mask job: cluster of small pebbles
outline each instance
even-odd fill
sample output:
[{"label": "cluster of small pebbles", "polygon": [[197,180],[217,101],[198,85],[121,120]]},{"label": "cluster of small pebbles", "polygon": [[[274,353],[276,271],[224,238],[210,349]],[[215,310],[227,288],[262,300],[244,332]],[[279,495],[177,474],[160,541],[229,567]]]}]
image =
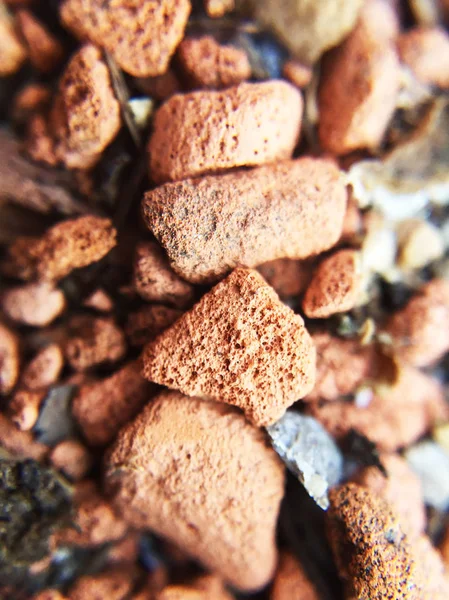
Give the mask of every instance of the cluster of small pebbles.
[{"label": "cluster of small pebbles", "polygon": [[449,593],[449,3],[444,0],[60,0],[2,0],[0,8],[0,598],[7,600],[297,600],[447,600]]}]

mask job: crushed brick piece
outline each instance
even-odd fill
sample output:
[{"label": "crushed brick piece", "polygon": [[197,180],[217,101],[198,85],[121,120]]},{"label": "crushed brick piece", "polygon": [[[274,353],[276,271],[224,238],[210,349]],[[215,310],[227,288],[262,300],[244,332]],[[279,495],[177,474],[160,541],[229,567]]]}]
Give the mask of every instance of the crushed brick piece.
[{"label": "crushed brick piece", "polygon": [[197,91],[186,94],[176,94],[164,103],[154,114],[153,130],[148,147],[150,155],[150,176],[157,183],[178,180],[210,172],[216,172],[240,166],[258,165],[290,158],[297,142],[301,125],[303,103],[300,91],[286,82],[274,80],[260,83],[245,83],[220,91]]},{"label": "crushed brick piece", "polygon": [[423,537],[416,541],[410,539],[404,534],[396,515],[392,512],[388,503],[374,493],[354,484],[348,484],[330,492],[331,507],[327,514],[331,544],[340,574],[347,584],[348,597],[382,600],[386,598],[400,598],[406,600],[443,600],[448,597],[449,586],[445,578],[443,564],[427,538]]},{"label": "crushed brick piece", "polygon": [[52,132],[55,138],[55,151],[57,156],[69,168],[87,169],[93,167],[99,160],[103,151],[115,137],[121,127],[120,106],[114,94],[108,69],[102,58],[100,51],[92,45],[86,45],[74,54],[67,66],[59,83],[58,92],[53,105],[50,118]]},{"label": "crushed brick piece", "polygon": [[348,153],[356,149],[375,148],[379,145],[395,109],[400,79],[400,67],[393,41],[380,34],[377,22],[366,18],[359,21],[358,25],[344,42],[325,57],[322,63],[318,94],[319,116],[318,131],[322,149],[338,155]]},{"label": "crushed brick piece", "polygon": [[20,123],[26,122],[33,113],[41,111],[49,105],[51,100],[51,91],[48,86],[38,83],[30,83],[21,89],[14,98],[14,104],[12,112],[12,118],[16,121]]},{"label": "crushed brick piece", "polygon": [[251,170],[244,170],[220,176],[214,175],[163,185],[147,193],[142,204],[143,215],[147,225],[167,252],[172,268],[185,279],[194,283],[214,282],[237,266],[253,267],[278,258],[306,258],[332,247],[340,237],[346,205],[347,193],[340,172],[331,161],[319,159],[301,158]]},{"label": "crushed brick piece", "polygon": [[0,414],[0,446],[15,455],[24,458],[31,458],[37,460],[42,460],[48,452],[48,447],[35,441],[29,432],[18,430],[10,420],[1,413]]},{"label": "crushed brick piece", "polygon": [[90,41],[109,52],[124,71],[136,77],[147,77],[161,74],[166,71],[171,57],[183,36],[191,8],[190,0],[121,0],[105,3],[101,0],[64,0],[60,10],[61,18],[66,27],[81,39]]},{"label": "crushed brick piece", "polygon": [[123,428],[105,459],[105,485],[115,496],[115,502],[127,520],[138,528],[149,528],[171,541],[241,590],[253,590],[263,587],[272,577],[276,563],[275,529],[280,502],[283,496],[284,470],[278,457],[268,444],[263,430],[253,427],[238,410],[224,404],[186,397],[176,392],[163,392],[146,406],[134,422]]},{"label": "crushed brick piece", "polygon": [[85,477],[92,465],[92,458],[85,446],[76,440],[69,439],[61,442],[53,449],[50,456],[50,460],[54,467],[64,473],[67,477],[73,481],[79,480]]},{"label": "crushed brick piece", "polygon": [[16,31],[15,22],[4,6],[0,5],[0,77],[10,76],[20,69],[27,56],[26,48],[24,46]]},{"label": "crushed brick piece", "polygon": [[271,592],[269,600],[320,600],[315,587],[306,574],[297,559],[291,554],[284,552],[281,556]]},{"label": "crushed brick piece", "polygon": [[0,322],[0,394],[5,395],[12,391],[18,379],[20,362],[19,347],[19,339],[16,334]]},{"label": "crushed brick piece", "polygon": [[437,422],[448,418],[448,409],[445,403],[441,387],[434,379],[410,367],[405,367],[400,370],[397,382],[390,388],[378,390],[367,407],[359,407],[342,399],[322,405],[314,403],[308,405],[308,412],[316,417],[335,438],[341,439],[353,428],[377,444],[379,449],[386,452],[392,452],[413,442],[427,432]]},{"label": "crushed brick piece", "polygon": [[303,312],[310,318],[326,318],[334,314],[351,310],[356,304],[359,294],[362,274],[361,267],[360,252],[350,249],[343,249],[322,260],[314,274],[305,294],[302,304]]},{"label": "crushed brick piece", "polygon": [[126,351],[126,343],[123,331],[117,326],[112,318],[96,318],[88,316],[74,316],[70,322],[69,327],[69,337],[65,343],[64,352],[67,361],[74,370],[83,371],[97,365],[107,362],[115,362],[121,359],[124,355]]},{"label": "crushed brick piece", "polygon": [[57,382],[60,374],[64,365],[64,357],[61,348],[58,344],[51,344],[38,352],[30,362],[24,368],[21,378],[21,385],[28,390],[34,391],[49,387]]},{"label": "crushed brick piece", "polygon": [[443,28],[438,27],[432,28],[416,27],[401,34],[397,42],[399,55],[403,63],[409,67],[420,81],[445,89],[449,88],[449,36]]},{"label": "crushed brick piece", "polygon": [[380,461],[387,471],[388,477],[384,476],[377,467],[372,466],[366,467],[354,477],[354,481],[383,498],[392,506],[401,522],[402,529],[411,537],[415,537],[424,533],[426,522],[426,515],[422,491],[421,483],[417,476],[411,469],[405,459],[396,454],[380,454]]},{"label": "crushed brick piece", "polygon": [[8,408],[8,414],[12,422],[22,431],[28,431],[32,429],[36,423],[39,415],[40,407],[46,395],[46,391],[38,391],[18,390],[9,403]]},{"label": "crushed brick piece", "polygon": [[212,18],[219,18],[224,16],[227,12],[231,12],[235,7],[235,0],[204,0],[205,8],[208,16]]},{"label": "crushed brick piece", "polygon": [[284,64],[282,70],[282,75],[291,83],[297,87],[301,89],[305,87],[310,83],[312,79],[313,71],[311,67],[295,59],[288,59]]},{"label": "crushed brick piece", "polygon": [[70,589],[68,594],[69,600],[128,600],[134,587],[133,574],[129,568],[124,567],[122,570],[115,568],[108,571],[94,575],[85,575],[76,580]]},{"label": "crushed brick piece", "polygon": [[75,219],[63,221],[48,229],[42,238],[34,238],[20,237],[9,248],[9,258],[11,271],[18,277],[26,280],[33,279],[52,281],[56,281],[66,276],[74,269],[84,267],[101,259],[116,245],[116,231],[112,226],[110,219],[87,215]]},{"label": "crushed brick piece", "polygon": [[34,15],[29,10],[19,10],[16,14],[17,23],[21,33],[26,42],[30,63],[37,69],[45,73],[51,72],[60,64],[64,57],[64,53],[62,45]]},{"label": "crushed brick piece", "polygon": [[141,376],[141,365],[139,360],[126,365],[107,378],[82,385],[73,400],[72,405],[73,414],[79,425],[88,443],[93,446],[100,446],[108,444],[115,436],[121,427],[127,423],[154,394],[154,387]]},{"label": "crushed brick piece", "polygon": [[281,258],[264,263],[256,268],[264,278],[274,289],[281,298],[289,298],[300,295],[306,288],[310,281],[314,267],[314,260],[297,260],[286,258]]},{"label": "crushed brick piece", "polygon": [[242,408],[250,420],[259,425],[268,425],[279,419],[290,405],[307,394],[313,388],[315,375],[315,349],[301,317],[281,302],[274,291],[256,271],[237,269],[202,298],[190,311],[185,313],[174,324],[146,346],[143,354],[144,376],[151,381],[177,389],[190,396],[207,396]]},{"label": "crushed brick piece", "polygon": [[160,305],[150,305],[141,307],[138,311],[129,314],[125,328],[125,332],[129,343],[133,346],[142,346],[156,337],[171,325],[182,315],[182,311],[164,306]]},{"label": "crushed brick piece", "polygon": [[101,289],[97,289],[83,302],[83,306],[94,309],[99,312],[109,312],[113,310],[114,306],[113,300],[111,298],[105,291]]},{"label": "crushed brick piece", "polygon": [[434,279],[422,287],[417,295],[412,298],[405,307],[392,315],[387,324],[385,330],[391,336],[395,353],[402,359],[416,366],[426,366],[435,362],[449,350],[449,282],[442,279]]},{"label": "crushed brick piece", "polygon": [[200,88],[220,89],[239,84],[251,77],[251,68],[246,51],[235,47],[219,44],[212,36],[204,36],[200,38],[186,38],[180,44],[177,53],[178,59],[191,87]]},{"label": "crushed brick piece", "polygon": [[45,281],[38,283],[33,283],[22,286],[9,289],[3,295],[1,301],[1,305],[4,312],[9,318],[21,324],[40,327],[44,327],[48,325],[58,317],[64,310],[66,306],[66,301],[63,292]]},{"label": "crushed brick piece", "polygon": [[362,347],[358,340],[343,339],[332,335],[326,332],[312,333],[312,339],[316,348],[317,358],[316,380],[314,389],[306,396],[305,401],[315,401],[320,400],[333,401],[352,393],[369,377],[372,371],[373,355],[373,350],[371,346]]},{"label": "crushed brick piece", "polygon": [[134,261],[134,275],[133,280],[135,289],[140,296],[147,301],[165,303],[181,309],[191,304],[193,297],[193,287],[188,283],[180,278],[171,268],[167,258],[158,243],[153,242],[142,242],[138,244]]}]

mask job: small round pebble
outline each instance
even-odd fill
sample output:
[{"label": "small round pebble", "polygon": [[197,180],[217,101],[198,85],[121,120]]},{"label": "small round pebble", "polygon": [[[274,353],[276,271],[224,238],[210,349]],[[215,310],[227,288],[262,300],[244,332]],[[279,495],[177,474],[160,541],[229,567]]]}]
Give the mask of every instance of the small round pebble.
[{"label": "small round pebble", "polygon": [[55,468],[63,472],[70,480],[75,481],[82,479],[88,472],[93,462],[92,458],[87,449],[83,444],[76,440],[66,440],[61,442],[53,448],[50,456],[50,460]]},{"label": "small round pebble", "polygon": [[64,310],[66,306],[66,301],[63,292],[47,282],[33,283],[22,286],[9,289],[3,295],[1,301],[1,305],[4,312],[9,318],[18,323],[38,327],[44,327],[48,325],[58,317]]},{"label": "small round pebble", "polygon": [[40,350],[39,350],[29,363],[25,366],[21,378],[21,385],[29,390],[39,390],[50,386],[58,381],[61,372],[64,365],[64,357],[61,348],[58,344],[51,344]]}]

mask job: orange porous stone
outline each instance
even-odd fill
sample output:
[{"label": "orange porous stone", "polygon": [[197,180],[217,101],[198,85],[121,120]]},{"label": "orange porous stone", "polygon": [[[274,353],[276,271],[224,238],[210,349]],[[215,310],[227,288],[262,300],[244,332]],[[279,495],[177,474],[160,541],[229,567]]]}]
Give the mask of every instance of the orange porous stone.
[{"label": "orange porous stone", "polygon": [[18,71],[26,59],[27,55],[26,49],[23,44],[16,31],[14,19],[7,11],[4,6],[0,5],[0,78],[11,75]]},{"label": "orange porous stone", "polygon": [[302,306],[305,314],[310,318],[325,318],[337,313],[348,311],[354,307],[359,296],[361,277],[360,253],[350,249],[345,249],[336,252],[322,261],[314,274],[305,294]]},{"label": "orange porous stone", "polygon": [[264,263],[256,268],[264,278],[274,289],[281,298],[288,298],[297,296],[305,290],[311,279],[314,268],[314,260],[298,260],[286,258],[281,258]]},{"label": "orange porous stone", "polygon": [[81,480],[87,473],[91,467],[93,461],[91,456],[83,444],[76,440],[69,439],[61,442],[53,448],[50,457],[51,462],[55,468],[63,472],[67,477],[73,481]]},{"label": "orange porous stone", "polygon": [[156,337],[163,331],[172,324],[182,315],[182,311],[161,305],[155,304],[141,307],[138,311],[129,314],[125,327],[125,332],[129,343],[133,346],[142,346]]},{"label": "orange porous stone", "polygon": [[18,379],[20,362],[19,347],[19,340],[16,334],[0,322],[0,394],[5,395],[12,391]]},{"label": "orange porous stone", "polygon": [[133,278],[134,286],[138,294],[147,301],[165,303],[179,308],[184,307],[190,304],[193,298],[193,287],[188,283],[180,278],[171,268],[167,259],[158,243],[152,242],[142,242],[137,246],[134,264],[134,274]]},{"label": "orange porous stone", "polygon": [[290,59],[285,62],[282,69],[282,73],[285,78],[291,83],[297,87],[301,89],[305,87],[310,83],[312,79],[313,71],[311,67],[302,63],[295,59]]},{"label": "orange porous stone", "polygon": [[52,227],[40,238],[19,237],[9,248],[9,262],[11,270],[17,276],[26,280],[34,279],[52,281],[56,281],[66,276],[74,269],[84,267],[103,258],[116,244],[116,231],[113,227],[110,219],[87,215],[75,219],[63,221]]},{"label": "orange porous stone", "polygon": [[220,403],[186,397],[176,392],[163,392],[143,409],[139,416],[122,430],[105,459],[105,486],[113,493],[116,505],[131,524],[139,528],[148,528],[167,538],[240,590],[255,590],[267,584],[274,573],[277,557],[275,534],[277,517],[284,490],[284,469],[276,454],[268,444],[263,430],[253,427],[236,408]]},{"label": "orange porous stone", "polygon": [[442,279],[434,279],[422,287],[417,295],[412,298],[405,307],[392,315],[387,324],[385,330],[391,337],[394,351],[402,359],[416,366],[426,366],[435,362],[449,350],[449,282]]},{"label": "orange porous stone", "polygon": [[214,18],[219,18],[224,16],[228,12],[234,10],[235,6],[235,0],[204,0],[205,8],[207,13],[209,17]]},{"label": "orange porous stone", "polygon": [[62,291],[45,282],[33,283],[10,289],[4,293],[1,301],[1,305],[4,312],[9,318],[19,323],[32,326],[43,327],[49,324],[61,314],[66,306],[65,296]]},{"label": "orange porous stone", "polygon": [[221,45],[211,36],[206,36],[199,38],[187,38],[182,41],[177,52],[178,59],[191,87],[219,89],[239,84],[251,77],[251,67],[245,51],[231,46]]},{"label": "orange porous stone", "polygon": [[141,376],[141,365],[139,360],[126,365],[107,378],[82,385],[73,400],[72,407],[73,414],[79,425],[88,443],[93,446],[102,446],[108,444],[115,436],[121,427],[137,414],[140,409],[154,394],[154,388]]},{"label": "orange porous stone", "polygon": [[144,376],[151,381],[177,389],[190,396],[206,396],[240,407],[251,421],[259,425],[268,425],[279,419],[290,405],[307,394],[313,388],[315,375],[315,348],[301,317],[280,301],[278,296],[256,271],[237,269],[202,298],[191,310],[183,314],[174,324],[146,346],[143,354]]},{"label": "orange porous stone", "polygon": [[61,18],[66,27],[82,40],[88,40],[109,52],[124,71],[136,77],[144,77],[158,75],[166,71],[171,57],[183,36],[191,8],[190,0],[116,0],[112,3],[106,3],[101,0],[65,0],[61,7]]},{"label": "orange porous stone", "polygon": [[38,391],[18,390],[9,403],[8,408],[8,415],[17,428],[23,431],[27,431],[33,428],[37,421],[41,404],[45,397],[45,391]]},{"label": "orange porous stone", "polygon": [[397,42],[399,55],[403,63],[409,67],[420,81],[445,89],[449,88],[449,36],[443,28],[436,27],[432,28],[416,27],[400,35]]},{"label": "orange porous stone", "polygon": [[60,374],[64,365],[64,357],[61,348],[58,344],[51,344],[39,351],[24,369],[21,378],[21,383],[23,387],[29,390],[37,390],[48,387],[57,382]]},{"label": "orange porous stone", "polygon": [[150,176],[157,183],[178,180],[210,172],[216,172],[240,166],[258,165],[290,158],[298,140],[301,124],[303,104],[300,92],[288,83],[274,80],[261,83],[245,83],[220,91],[197,91],[186,94],[176,94],[164,103],[155,113],[152,133],[148,147],[150,155]]},{"label": "orange porous stone", "polygon": [[69,168],[87,169],[93,167],[99,160],[103,151],[115,137],[121,127],[120,106],[114,94],[108,69],[102,58],[100,51],[92,45],[86,45],[75,53],[68,64],[59,83],[58,92],[53,105],[50,118],[51,129],[55,140],[55,154]]},{"label": "orange porous stone", "polygon": [[16,17],[19,29],[26,42],[30,63],[37,69],[45,73],[51,72],[59,65],[64,56],[63,48],[61,44],[33,14],[27,10],[21,10],[16,13]]},{"label": "orange porous stone", "polygon": [[115,569],[94,575],[85,575],[79,578],[70,589],[68,595],[70,600],[127,600],[131,595],[134,585],[133,574],[130,569],[125,567],[122,569]]},{"label": "orange porous stone", "polygon": [[223,175],[213,175],[166,184],[146,193],[141,207],[145,222],[166,251],[173,269],[185,279],[194,283],[209,283],[217,280],[237,266],[253,267],[278,258],[307,258],[334,246],[341,234],[347,199],[347,193],[340,171],[330,160],[302,158],[249,170],[243,170]]}]

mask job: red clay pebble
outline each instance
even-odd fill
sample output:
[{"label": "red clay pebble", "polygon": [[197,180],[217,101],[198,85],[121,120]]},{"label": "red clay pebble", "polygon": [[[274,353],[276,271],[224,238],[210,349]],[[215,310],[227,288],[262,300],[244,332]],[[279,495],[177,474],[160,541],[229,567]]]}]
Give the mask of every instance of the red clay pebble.
[{"label": "red clay pebble", "polygon": [[309,579],[297,559],[291,554],[284,552],[281,556],[276,574],[270,595],[270,600],[319,600],[319,596],[313,584]]},{"label": "red clay pebble", "polygon": [[409,539],[404,533],[396,516],[390,509],[390,505],[374,493],[354,484],[348,484],[330,492],[331,506],[327,514],[331,544],[340,574],[347,586],[347,597],[370,600],[382,600],[386,598],[410,600],[443,600],[448,597],[449,589],[441,559],[426,538],[415,541]]},{"label": "red clay pebble", "polygon": [[28,431],[32,429],[36,423],[39,415],[40,407],[46,395],[45,391],[40,391],[18,390],[8,404],[8,416],[17,428],[23,431]]},{"label": "red clay pebble", "polygon": [[12,391],[18,379],[20,363],[19,346],[19,339],[16,334],[0,322],[0,395],[6,395]]},{"label": "red clay pebble", "polygon": [[121,427],[137,414],[140,409],[154,394],[154,388],[141,376],[141,365],[139,360],[126,365],[107,378],[82,385],[73,400],[72,405],[73,414],[79,425],[83,434],[90,446],[103,446],[109,443],[115,436]]},{"label": "red clay pebble", "polygon": [[75,219],[63,221],[52,227],[40,238],[19,237],[9,248],[8,267],[15,276],[27,280],[35,279],[39,280],[56,281],[66,276],[74,269],[84,267],[103,258],[116,244],[116,231],[113,227],[110,219],[87,215]]},{"label": "red clay pebble", "polygon": [[69,323],[69,336],[64,346],[64,352],[67,362],[75,370],[82,371],[103,363],[112,363],[121,359],[126,351],[126,343],[123,331],[117,326],[112,318],[95,318],[88,316],[74,316]]},{"label": "red clay pebble", "polygon": [[152,340],[176,321],[182,315],[182,311],[161,305],[150,305],[144,306],[137,311],[129,314],[125,327],[125,333],[129,342],[133,346],[142,346]]},{"label": "red clay pebble", "polygon": [[380,460],[388,475],[386,478],[377,467],[372,466],[363,468],[354,478],[355,483],[367,488],[387,501],[396,512],[404,532],[413,537],[423,534],[426,526],[426,514],[421,486],[421,482],[408,465],[407,461],[398,454],[380,454]]},{"label": "red clay pebble", "polygon": [[348,402],[343,399],[321,405],[314,403],[308,405],[308,410],[336,439],[342,439],[352,428],[366,436],[377,445],[380,450],[390,452],[409,445],[423,435],[437,422],[447,420],[448,411],[441,388],[437,382],[428,376],[410,367],[403,367],[400,372],[398,379],[392,387],[379,390],[366,407],[359,407],[354,403]]},{"label": "red clay pebble", "polygon": [[310,281],[314,267],[314,260],[298,260],[286,258],[280,258],[265,263],[257,267],[258,271],[282,299],[297,296],[305,290]]},{"label": "red clay pebble", "polygon": [[69,600],[128,600],[134,588],[134,582],[132,573],[129,568],[124,567],[121,569],[114,568],[109,571],[94,575],[85,575],[76,580],[70,589],[68,595]]},{"label": "red clay pebble", "polygon": [[224,16],[228,12],[234,10],[235,6],[235,0],[204,0],[205,8],[207,13],[209,17],[214,18],[219,18]]},{"label": "red clay pebble", "polygon": [[144,376],[151,381],[177,389],[190,396],[206,396],[240,407],[251,421],[259,425],[268,425],[280,418],[291,404],[303,397],[313,388],[315,375],[315,349],[301,317],[281,302],[278,296],[256,271],[236,269],[202,298],[189,312],[184,313],[174,324],[146,346],[143,354]]},{"label": "red clay pebble", "polygon": [[46,347],[38,351],[31,361],[24,367],[21,378],[21,385],[28,390],[34,391],[49,387],[57,382],[60,374],[64,365],[64,357],[61,348],[58,344],[51,344]]},{"label": "red clay pebble", "polygon": [[48,452],[48,447],[35,441],[29,432],[18,430],[14,425],[7,417],[0,413],[0,446],[12,454],[22,458],[31,458],[40,461],[44,459]]},{"label": "red clay pebble", "polygon": [[213,175],[164,185],[146,193],[142,206],[144,220],[166,251],[173,269],[185,279],[194,283],[209,283],[217,280],[237,266],[253,267],[278,258],[307,258],[332,247],[338,240],[341,234],[346,205],[347,193],[340,171],[331,161],[311,158],[301,158],[251,170],[244,170],[219,176]]},{"label": "red clay pebble", "polygon": [[449,36],[445,30],[437,27],[433,28],[416,27],[406,32],[401,34],[397,42],[399,55],[403,63],[409,67],[420,81],[445,89],[449,88]]},{"label": "red clay pebble", "polygon": [[151,302],[165,303],[180,308],[184,307],[192,303],[193,295],[193,287],[188,283],[180,278],[171,268],[167,259],[158,243],[152,242],[140,242],[137,247],[135,256],[133,280],[134,286],[138,294],[144,299]]},{"label": "red clay pebble", "polygon": [[220,91],[197,91],[186,94],[176,94],[164,103],[154,114],[153,130],[148,147],[150,155],[150,176],[157,183],[178,180],[212,172],[218,172],[235,167],[259,165],[290,158],[298,140],[301,124],[303,103],[300,91],[286,82],[273,80],[261,83],[245,83]]},{"label": "red clay pebble", "polygon": [[69,439],[61,442],[54,447],[50,456],[50,460],[53,466],[58,470],[63,472],[66,477],[73,481],[77,481],[84,478],[92,466],[93,460],[86,447],[80,441]]},{"label": "red clay pebble", "polygon": [[7,11],[4,6],[0,6],[0,78],[11,75],[18,71],[26,60],[27,54],[26,49],[16,30],[14,18]]},{"label": "red clay pebble", "polygon": [[55,153],[59,160],[63,161],[68,168],[90,169],[100,160],[103,151],[116,136],[121,126],[120,105],[114,94],[108,69],[99,50],[91,45],[86,45],[75,53],[68,64],[59,83],[58,92],[53,105],[50,118],[51,130],[55,139]]},{"label": "red clay pebble", "polygon": [[311,67],[302,63],[295,59],[288,59],[284,64],[282,70],[283,77],[284,77],[291,83],[297,87],[301,89],[305,87],[310,83],[312,79],[313,71]]},{"label": "red clay pebble", "polygon": [[220,89],[239,84],[251,77],[251,67],[246,52],[241,49],[226,45],[220,45],[212,36],[205,36],[200,38],[186,38],[180,44],[177,53],[178,59],[182,69],[191,87],[200,88]]},{"label": "red clay pebble", "polygon": [[145,77],[162,74],[166,71],[171,57],[183,36],[191,8],[190,0],[116,0],[112,3],[105,3],[101,0],[65,0],[60,9],[61,19],[66,27],[82,40],[88,40],[109,52],[123,70],[136,77]]},{"label": "red clay pebble", "polygon": [[359,251],[348,249],[342,249],[322,260],[314,274],[305,294],[302,305],[305,315],[310,318],[326,318],[334,314],[351,310],[356,304],[359,295],[362,271]]},{"label": "red clay pebble", "polygon": [[34,15],[29,10],[19,10],[16,14],[17,23],[20,31],[26,43],[30,62],[36,69],[44,73],[48,73],[54,70],[60,64],[64,57],[64,53],[62,45]]},{"label": "red clay pebble", "polygon": [[114,495],[116,505],[131,524],[139,528],[148,528],[176,544],[240,590],[255,590],[267,584],[273,575],[277,558],[275,535],[277,517],[284,490],[284,470],[279,458],[268,444],[263,430],[253,427],[238,410],[222,403],[186,397],[176,392],[163,392],[146,406],[137,418],[120,432],[105,460],[105,485]]},{"label": "red clay pebble", "polygon": [[18,323],[38,327],[44,327],[48,325],[58,317],[64,310],[66,306],[66,301],[63,292],[45,281],[40,283],[33,283],[18,287],[12,288],[5,292],[1,300],[1,305],[4,312],[10,319]]},{"label": "red clay pebble", "polygon": [[426,366],[434,363],[449,350],[449,282],[442,279],[435,279],[423,286],[404,308],[392,315],[387,324],[385,330],[391,337],[394,351],[402,359],[416,366]]}]

